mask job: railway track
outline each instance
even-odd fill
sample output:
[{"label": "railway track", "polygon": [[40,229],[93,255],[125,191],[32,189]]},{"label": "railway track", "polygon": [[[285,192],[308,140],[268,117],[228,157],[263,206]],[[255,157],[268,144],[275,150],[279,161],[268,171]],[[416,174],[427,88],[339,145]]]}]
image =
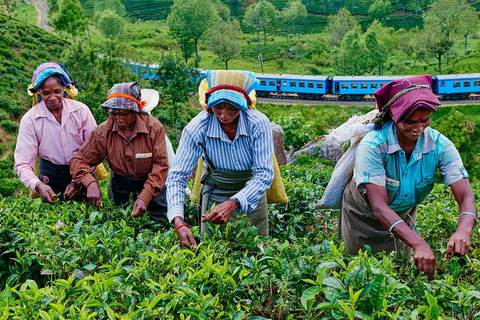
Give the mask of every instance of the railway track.
[{"label": "railway track", "polygon": [[[326,95],[320,98],[314,99],[306,99],[298,96],[292,95],[279,95],[274,97],[257,97],[257,100],[262,103],[281,104],[298,104],[300,103],[308,105],[318,105],[333,104],[343,106],[375,106],[375,101],[374,97],[369,96],[365,98],[361,99],[344,100],[340,99],[336,96],[330,95]],[[445,99],[441,96],[439,96],[439,100],[441,101],[443,106],[452,105],[475,104],[479,104],[478,100],[480,100],[480,95],[476,95],[474,96],[470,96],[463,99]]]}]

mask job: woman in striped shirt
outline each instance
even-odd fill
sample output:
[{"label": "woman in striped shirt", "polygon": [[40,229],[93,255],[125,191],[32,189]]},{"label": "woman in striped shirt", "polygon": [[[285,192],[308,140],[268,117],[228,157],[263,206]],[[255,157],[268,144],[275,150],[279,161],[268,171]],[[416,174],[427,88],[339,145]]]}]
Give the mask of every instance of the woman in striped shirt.
[{"label": "woman in striped shirt", "polygon": [[[253,73],[238,71],[207,71],[205,80],[208,84],[209,90],[205,96],[206,109],[194,118],[183,130],[175,162],[170,170],[167,180],[168,220],[173,223],[182,246],[195,246],[196,242],[189,227],[184,221],[184,190],[197,160],[201,157],[207,166],[207,174],[202,178],[201,207],[201,232],[211,233],[205,223],[221,224],[223,229],[227,221],[237,221],[239,214],[246,213],[248,218],[257,228],[260,235],[268,235],[268,212],[265,193],[272,183],[274,175],[272,162],[273,150],[272,134],[268,118],[259,111],[249,108],[253,103],[254,94],[253,87],[256,80]],[[207,212],[215,203],[216,205],[207,215]]]}]

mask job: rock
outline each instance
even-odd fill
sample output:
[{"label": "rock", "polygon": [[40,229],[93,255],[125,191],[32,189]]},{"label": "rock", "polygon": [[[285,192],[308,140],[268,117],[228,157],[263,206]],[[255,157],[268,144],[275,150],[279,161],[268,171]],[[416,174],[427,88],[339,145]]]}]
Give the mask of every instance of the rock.
[{"label": "rock", "polygon": [[286,154],[284,148],[284,143],[283,130],[280,125],[274,123],[270,123],[272,131],[273,138],[274,144],[274,151],[279,165],[283,165],[287,164],[287,159]]},{"label": "rock", "polygon": [[340,159],[344,152],[341,142],[335,139],[328,138],[323,136],[311,141],[290,156],[288,164],[291,164],[295,162],[296,157],[302,154],[308,154],[309,156],[313,156],[317,154],[321,158],[325,159],[330,160],[335,163]]}]

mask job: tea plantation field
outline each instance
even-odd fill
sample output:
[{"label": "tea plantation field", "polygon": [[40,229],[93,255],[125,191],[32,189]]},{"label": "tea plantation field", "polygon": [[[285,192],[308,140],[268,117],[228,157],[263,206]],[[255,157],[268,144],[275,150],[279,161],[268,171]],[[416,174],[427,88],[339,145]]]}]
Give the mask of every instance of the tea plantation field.
[{"label": "tea plantation field", "polygon": [[[411,262],[399,256],[369,253],[367,249],[356,256],[348,256],[336,236],[337,210],[315,210],[314,205],[326,186],[332,167],[328,162],[314,158],[301,158],[297,164],[281,167],[290,201],[288,205],[270,205],[270,237],[256,237],[254,228],[244,223],[244,233],[237,235],[217,233],[213,239],[206,239],[194,250],[179,247],[176,234],[168,223],[151,223],[146,216],[136,219],[129,217],[129,208],[115,207],[106,199],[100,211],[84,203],[64,203],[51,206],[26,198],[5,198],[0,201],[0,319],[474,319],[480,317],[480,255],[478,234],[473,235],[471,252],[464,258],[443,259],[445,246],[457,223],[457,208],[448,188],[438,184],[426,203],[420,206],[418,230],[434,249],[438,262],[435,280],[428,282],[426,276],[416,270]],[[194,234],[198,233],[194,217],[195,207],[188,203],[188,220],[193,226]]]}]

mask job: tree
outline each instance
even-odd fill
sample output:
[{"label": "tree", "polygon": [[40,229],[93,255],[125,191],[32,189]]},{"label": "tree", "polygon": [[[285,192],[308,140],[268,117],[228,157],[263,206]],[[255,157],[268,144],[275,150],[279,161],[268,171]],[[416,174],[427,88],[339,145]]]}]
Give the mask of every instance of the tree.
[{"label": "tree", "polygon": [[336,75],[363,75],[371,70],[371,64],[368,58],[368,54],[362,36],[361,29],[355,28],[347,33],[343,39],[340,48],[336,50],[333,56],[333,63]]},{"label": "tree", "polygon": [[229,20],[231,17],[231,13],[229,7],[225,4],[223,3],[219,0],[213,0],[213,2],[215,9],[217,12],[220,18],[225,21]]},{"label": "tree", "polygon": [[170,30],[177,39],[182,39],[189,38],[193,40],[195,44],[195,56],[196,54],[195,66],[198,67],[199,60],[198,49],[198,41],[206,31],[220,19],[216,10],[211,1],[207,0],[174,0],[174,4],[171,8],[171,11],[167,18],[167,24]]},{"label": "tree", "polygon": [[344,36],[350,31],[356,28],[360,28],[360,25],[356,19],[351,14],[346,8],[341,8],[336,15],[330,15],[328,18],[328,22],[326,27],[326,31],[328,35],[328,43],[332,48],[337,47],[341,44]]},{"label": "tree", "polygon": [[369,15],[375,20],[381,21],[383,22],[393,11],[390,0],[375,0],[375,1],[370,7],[368,11]]},{"label": "tree", "polygon": [[118,0],[97,0],[94,4],[94,15],[93,20],[97,23],[100,15],[106,11],[111,11],[115,13],[120,17],[124,17],[126,14],[125,8],[123,4]]},{"label": "tree", "polygon": [[59,3],[59,8],[57,12],[53,17],[51,21],[53,25],[57,30],[69,32],[71,34],[73,42],[76,42],[76,37],[79,32],[85,30],[88,24],[83,8],[78,0],[61,0]]},{"label": "tree", "polygon": [[286,41],[288,41],[288,28],[289,24],[293,21],[293,10],[288,6],[287,6],[282,9],[279,14],[279,18],[285,23],[285,29]]},{"label": "tree", "polygon": [[209,45],[215,54],[216,53],[221,61],[225,62],[225,69],[228,70],[228,62],[233,58],[238,55],[239,50],[239,46],[238,39],[241,32],[240,26],[237,20],[231,21],[220,21],[216,28],[210,32],[209,41]]},{"label": "tree", "polygon": [[237,14],[237,10],[242,6],[243,2],[242,0],[227,0],[227,5],[230,9],[231,10],[231,14],[234,18]]},{"label": "tree", "polygon": [[460,34],[463,35],[464,39],[465,55],[467,55],[467,41],[468,37],[472,32],[477,30],[479,25],[479,18],[475,8],[463,0],[458,10],[461,14],[461,18],[459,22],[458,29]]},{"label": "tree", "polygon": [[175,136],[176,141],[179,141],[178,130],[178,120],[184,107],[184,103],[188,100],[190,93],[196,89],[197,85],[192,79],[198,79],[199,75],[197,70],[184,65],[178,58],[172,55],[165,55],[158,64],[159,64],[156,75],[160,78],[157,80],[151,80],[154,87],[158,88],[162,101],[163,99],[169,109],[171,118],[173,118],[174,122]]},{"label": "tree", "polygon": [[406,7],[410,2],[412,0],[397,0],[400,5],[401,3],[402,7],[402,22],[406,21],[405,20],[405,17]]},{"label": "tree", "polygon": [[304,22],[307,16],[307,10],[300,0],[297,0],[290,3],[290,7],[292,11],[293,32],[294,34],[295,32],[295,25],[296,21],[298,23],[297,27],[298,33],[298,37],[300,40],[300,23]]},{"label": "tree", "polygon": [[424,58],[427,53],[425,47],[421,43],[420,36],[419,38],[420,33],[417,26],[417,28],[406,31],[405,29],[400,29],[398,32],[399,41],[398,48],[410,58],[412,59],[413,63],[413,67],[415,67],[418,60]]},{"label": "tree", "polygon": [[107,37],[118,37],[124,34],[125,26],[125,20],[115,12],[111,10],[105,10],[97,15],[97,25],[101,32]]},{"label": "tree", "polygon": [[393,50],[398,47],[399,37],[395,33],[394,28],[390,27],[385,27],[376,19],[370,26],[367,30],[365,34],[365,44],[371,64],[372,68],[378,67],[378,75],[383,75],[384,65],[387,60],[389,53]]},{"label": "tree", "polygon": [[434,54],[438,61],[438,73],[441,74],[441,66],[442,56],[453,46],[455,37],[457,33],[457,28],[460,24],[461,14],[457,11],[461,4],[460,0],[439,0],[436,2],[432,3],[429,10],[423,14],[424,26],[422,34],[422,42],[426,49]]},{"label": "tree", "polygon": [[257,32],[258,52],[260,52],[260,31],[263,30],[264,36],[264,45],[266,45],[266,34],[265,27],[273,21],[276,18],[277,12],[273,4],[265,0],[261,0],[261,1],[248,7],[245,13],[244,19],[244,23],[253,27]]}]

